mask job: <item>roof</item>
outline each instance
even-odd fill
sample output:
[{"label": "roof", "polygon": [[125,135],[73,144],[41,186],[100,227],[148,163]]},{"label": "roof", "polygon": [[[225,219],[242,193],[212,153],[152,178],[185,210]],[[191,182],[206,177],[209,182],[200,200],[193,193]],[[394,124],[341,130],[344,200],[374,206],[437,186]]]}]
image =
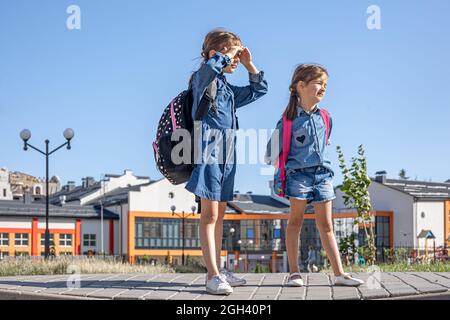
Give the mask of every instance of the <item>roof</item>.
[{"label": "roof", "polygon": [[289,205],[275,199],[268,195],[239,194],[235,194],[233,200],[228,202],[226,213],[234,213],[257,214],[289,214]]},{"label": "roof", "polygon": [[[397,190],[424,201],[437,200],[445,200],[450,199],[450,183],[428,182],[410,180],[390,179],[386,179],[386,182],[381,184],[383,185]],[[380,183],[374,179],[371,180]]]},{"label": "roof", "polygon": [[417,237],[418,238],[435,239],[436,239],[436,238],[432,232],[431,230],[422,230]]},{"label": "roof", "polygon": [[88,205],[99,205],[103,204],[105,206],[117,205],[120,204],[127,203],[130,190],[131,191],[140,191],[140,188],[146,186],[151,185],[157,181],[151,181],[151,182],[144,184],[137,185],[123,188],[118,188],[106,193],[102,196],[96,198],[86,203]]},{"label": "roof", "polygon": [[[45,212],[46,208],[45,203],[23,203],[22,201],[8,200],[0,200],[0,216],[9,216],[38,217],[45,216]],[[72,218],[85,218],[100,219],[101,215],[101,208],[98,206],[92,206],[68,204],[62,206],[54,205],[49,206],[49,217]],[[103,213],[103,219],[119,219],[118,214],[104,208]]]},{"label": "roof", "polygon": [[[101,187],[101,181],[99,181],[88,187],[78,186],[71,190],[61,190],[60,192],[50,195],[50,203],[56,204],[60,204],[60,196],[66,196],[65,202],[76,202],[89,195],[98,191]],[[151,181],[147,183],[143,183],[129,187],[123,188],[119,188],[105,194],[106,195],[110,194],[113,195],[117,192],[121,193],[120,190],[124,191],[129,190],[134,191],[138,191],[140,187],[149,185],[154,183],[158,181]],[[88,202],[88,204],[94,204],[99,203],[100,196],[91,201]],[[121,203],[126,202],[128,198],[123,199]],[[109,177],[115,176],[111,174],[105,175]],[[137,177],[143,179],[148,179],[148,177]],[[117,177],[121,177],[119,174]]]},{"label": "roof", "polygon": [[59,197],[63,195],[66,196],[66,200],[64,201],[69,202],[79,200],[84,197],[99,190],[101,186],[100,182],[97,182],[91,186],[87,187],[79,186],[75,187],[74,189],[69,191],[67,190],[60,190],[62,191],[56,193],[49,196],[49,201],[54,204],[60,202],[60,198]]},{"label": "roof", "polygon": [[[119,178],[123,176],[123,174],[105,174],[105,178]],[[134,176],[138,179],[148,179],[149,181],[150,177],[146,176]]]}]

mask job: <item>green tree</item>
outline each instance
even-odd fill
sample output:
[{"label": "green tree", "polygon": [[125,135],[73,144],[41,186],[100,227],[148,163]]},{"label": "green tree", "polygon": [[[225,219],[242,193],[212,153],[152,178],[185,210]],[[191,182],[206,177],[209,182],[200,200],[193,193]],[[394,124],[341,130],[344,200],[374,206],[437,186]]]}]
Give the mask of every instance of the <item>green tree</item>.
[{"label": "green tree", "polygon": [[406,176],[406,171],[405,169],[401,169],[399,173],[399,178],[403,180],[407,180],[410,178]]},{"label": "green tree", "polygon": [[371,211],[372,207],[371,205],[370,194],[368,189],[371,183],[371,181],[367,173],[367,163],[365,158],[363,145],[358,146],[358,157],[352,157],[351,162],[352,164],[350,169],[347,167],[343,153],[340,146],[336,146],[340,164],[340,168],[344,177],[343,183],[340,189],[343,193],[344,204],[349,208],[357,210],[358,216],[354,223],[363,225],[367,242],[362,245],[368,250],[365,250],[367,263],[372,265],[375,263],[376,255],[375,237],[374,235],[373,224],[374,220]]},{"label": "green tree", "polygon": [[324,267],[325,269],[328,268],[328,263],[326,251],[323,249],[320,250],[320,255],[322,258],[324,263]]},{"label": "green tree", "polygon": [[355,255],[357,252],[357,247],[355,241],[357,236],[353,233],[350,235],[340,239],[339,246],[339,250],[341,254],[344,259],[344,261],[347,265],[356,263],[355,262]]}]

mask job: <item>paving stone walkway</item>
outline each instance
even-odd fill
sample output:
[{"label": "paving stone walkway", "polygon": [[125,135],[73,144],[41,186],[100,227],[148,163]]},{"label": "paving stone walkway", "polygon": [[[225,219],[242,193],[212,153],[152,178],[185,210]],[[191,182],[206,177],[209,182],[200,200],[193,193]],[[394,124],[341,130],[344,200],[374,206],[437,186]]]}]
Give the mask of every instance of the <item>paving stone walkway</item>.
[{"label": "paving stone walkway", "polygon": [[234,293],[228,296],[217,296],[208,294],[205,290],[205,274],[96,274],[73,276],[66,275],[54,276],[30,276],[0,277],[0,299],[6,299],[14,296],[18,299],[82,299],[184,300],[363,300],[427,295],[432,294],[450,295],[450,272],[446,273],[417,272],[412,273],[400,273],[394,272],[377,274],[359,273],[351,273],[367,282],[358,288],[350,287],[333,286],[334,279],[332,275],[322,273],[302,274],[305,283],[305,287],[285,287],[287,273],[269,274],[238,274],[247,280],[246,286],[234,288]]}]

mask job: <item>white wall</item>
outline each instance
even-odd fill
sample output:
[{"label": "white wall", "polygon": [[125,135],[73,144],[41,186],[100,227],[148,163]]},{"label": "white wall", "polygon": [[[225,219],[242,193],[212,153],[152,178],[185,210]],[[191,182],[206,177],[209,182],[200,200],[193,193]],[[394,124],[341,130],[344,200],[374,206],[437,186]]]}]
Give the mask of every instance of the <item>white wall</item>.
[{"label": "white wall", "polygon": [[[377,182],[373,181],[369,188],[369,191],[371,198],[372,209],[379,211],[393,211],[394,221],[394,228],[393,233],[394,239],[394,246],[416,246],[416,242],[414,230],[414,208],[413,197],[409,195],[389,187]],[[333,209],[336,211],[345,210],[345,207],[342,195],[343,195],[342,191],[336,188],[336,198],[333,202]]]},{"label": "white wall", "polygon": [[[76,219],[50,219],[49,217],[49,228],[52,229],[62,229],[75,230]],[[46,227],[45,217],[39,217],[38,221],[38,228],[41,229],[45,229]]]},{"label": "white wall", "polygon": [[[440,246],[444,245],[444,240],[445,236],[444,231],[444,201],[435,201],[431,202],[419,201],[416,204],[416,215],[417,227],[416,236],[424,229],[433,231],[431,232],[436,236],[435,242],[436,246]],[[422,248],[425,244],[425,240],[421,239],[419,245]],[[433,246],[433,240],[428,240],[428,246],[431,247]],[[425,212],[425,218],[420,217],[422,212]]]},{"label": "white wall", "polygon": [[[176,208],[176,212],[180,213],[183,211],[187,213],[192,212],[191,207],[194,206],[197,208],[197,204],[195,201],[195,196],[185,189],[185,184],[176,185],[172,185],[166,178],[150,185],[146,186],[140,188],[140,192],[130,192],[129,203],[130,207],[129,210],[132,211],[159,212],[171,212],[170,207],[175,204]],[[173,199],[169,198],[169,194],[171,191],[174,195]]]},{"label": "white wall", "polygon": [[[8,170],[4,168],[0,168],[0,200],[12,200],[13,198],[11,187],[9,181],[9,172]],[[4,190],[6,190],[6,196],[4,196]]]},{"label": "white wall", "polygon": [[32,225],[32,220],[31,218],[9,217],[0,217],[0,228],[17,228],[30,229],[31,231]]},{"label": "white wall", "polygon": [[[85,219],[81,221],[81,251],[82,255],[85,251],[91,250],[95,250],[97,254],[101,252],[101,220],[96,220]],[[109,220],[105,219],[103,223],[103,249],[106,254],[109,254]],[[84,234],[96,234],[96,247],[85,247],[83,242]]]}]

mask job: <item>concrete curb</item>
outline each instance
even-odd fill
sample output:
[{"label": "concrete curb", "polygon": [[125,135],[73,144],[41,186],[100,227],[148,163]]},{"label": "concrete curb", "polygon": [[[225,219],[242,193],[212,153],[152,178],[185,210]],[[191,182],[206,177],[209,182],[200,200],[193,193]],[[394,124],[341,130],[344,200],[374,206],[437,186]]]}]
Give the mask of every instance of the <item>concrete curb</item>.
[{"label": "concrete curb", "polygon": [[6,290],[0,289],[0,300],[109,300],[107,299],[103,299],[84,297],[80,297],[64,295],[58,295],[38,293],[25,292]]}]

